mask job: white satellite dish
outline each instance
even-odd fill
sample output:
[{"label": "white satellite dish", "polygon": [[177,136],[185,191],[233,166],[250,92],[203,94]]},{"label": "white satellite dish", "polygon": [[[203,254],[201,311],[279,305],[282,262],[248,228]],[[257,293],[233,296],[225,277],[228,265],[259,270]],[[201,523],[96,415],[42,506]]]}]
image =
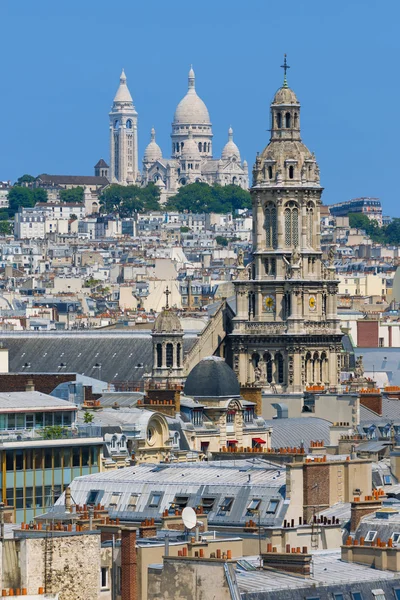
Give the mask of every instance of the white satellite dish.
[{"label": "white satellite dish", "polygon": [[189,507],[185,507],[182,512],[182,519],[184,524],[187,529],[192,529],[196,527],[197,521],[196,514],[193,508]]}]

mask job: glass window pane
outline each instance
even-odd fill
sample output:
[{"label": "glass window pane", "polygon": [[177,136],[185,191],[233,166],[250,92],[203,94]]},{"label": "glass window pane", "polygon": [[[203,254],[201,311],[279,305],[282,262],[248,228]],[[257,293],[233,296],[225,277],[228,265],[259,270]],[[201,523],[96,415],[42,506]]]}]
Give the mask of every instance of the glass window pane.
[{"label": "glass window pane", "polygon": [[69,468],[71,465],[71,449],[69,448],[64,448],[63,453],[63,464],[64,468]]},{"label": "glass window pane", "polygon": [[15,414],[8,414],[8,429],[15,429]]},{"label": "glass window pane", "polygon": [[32,487],[29,487],[25,488],[25,502],[26,508],[32,508],[33,506],[33,489]]},{"label": "glass window pane", "polygon": [[60,412],[58,412],[54,414],[54,425],[62,425],[62,413]]},{"label": "glass window pane", "polygon": [[0,414],[0,430],[5,430],[7,426],[7,415],[5,414]]},{"label": "glass window pane", "polygon": [[49,426],[53,425],[53,413],[45,413],[45,426]]},{"label": "glass window pane", "polygon": [[61,451],[58,449],[54,449],[53,455],[54,467],[55,468],[60,468],[61,466]]},{"label": "glass window pane", "polygon": [[35,416],[35,426],[38,427],[42,427],[43,425],[43,413],[36,413]]},{"label": "glass window pane", "polygon": [[34,469],[41,469],[42,467],[42,449],[35,449],[33,450],[34,460]]},{"label": "glass window pane", "polygon": [[33,455],[32,450],[28,449],[26,449],[25,452],[25,466],[26,470],[32,470],[33,466]]},{"label": "glass window pane", "polygon": [[7,450],[6,453],[6,470],[9,471],[13,471],[14,469],[14,452],[11,450]]},{"label": "glass window pane", "polygon": [[88,466],[89,464],[89,447],[82,446],[82,466]]},{"label": "glass window pane", "polygon": [[42,486],[36,486],[35,489],[35,506],[38,508],[42,507],[43,503],[43,491]]},{"label": "glass window pane", "polygon": [[21,486],[20,488],[16,488],[16,498],[15,507],[18,509],[23,508],[23,489]]},{"label": "glass window pane", "polygon": [[17,414],[16,417],[16,425],[18,429],[22,429],[25,428],[25,415],[23,414]]},{"label": "glass window pane", "polygon": [[52,467],[52,450],[51,448],[47,448],[44,450],[45,458],[45,468],[47,469],[51,469]]},{"label": "glass window pane", "polygon": [[80,448],[73,447],[73,467],[79,467],[80,465]]},{"label": "glass window pane", "polygon": [[23,451],[21,450],[16,450],[15,453],[15,469],[19,471],[19,470],[23,470]]}]

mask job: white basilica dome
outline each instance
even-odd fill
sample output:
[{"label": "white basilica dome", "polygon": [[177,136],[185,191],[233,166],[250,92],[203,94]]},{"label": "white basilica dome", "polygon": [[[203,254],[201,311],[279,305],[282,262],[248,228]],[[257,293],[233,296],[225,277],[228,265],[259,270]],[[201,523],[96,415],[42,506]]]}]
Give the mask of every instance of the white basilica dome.
[{"label": "white basilica dome", "polygon": [[222,160],[226,160],[234,156],[236,156],[240,162],[240,153],[238,148],[236,144],[234,143],[233,138],[233,129],[230,127],[228,131],[228,141],[224,147],[221,156]]},{"label": "white basilica dome", "polygon": [[147,146],[144,153],[143,162],[154,162],[162,158],[162,153],[161,149],[155,140],[155,130],[156,129],[152,128],[151,133],[151,141]]},{"label": "white basilica dome", "polygon": [[210,118],[207,107],[200,97],[197,94],[195,88],[195,76],[192,67],[189,72],[188,83],[188,92],[179,103],[176,109],[173,122],[173,125],[199,125],[203,124],[210,125]]}]

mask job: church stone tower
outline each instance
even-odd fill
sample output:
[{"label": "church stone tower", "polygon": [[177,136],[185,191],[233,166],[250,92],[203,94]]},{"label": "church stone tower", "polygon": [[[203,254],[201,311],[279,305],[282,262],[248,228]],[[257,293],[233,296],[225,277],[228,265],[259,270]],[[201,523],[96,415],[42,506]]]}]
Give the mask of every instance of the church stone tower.
[{"label": "church stone tower", "polygon": [[111,112],[109,113],[110,121],[110,174],[111,182],[126,185],[135,183],[138,175],[138,153],[137,120],[138,116],[133,103],[132,97],[127,86],[127,79],[123,69],[120,78],[120,84],[115,96]]},{"label": "church stone tower", "polygon": [[319,170],[315,157],[300,140],[300,104],[295,94],[288,86],[286,78],[286,57],[284,67],[285,74],[283,86],[276,93],[271,106],[271,141],[256,160],[253,172],[253,184],[251,190],[254,223],[253,230],[253,262],[235,282],[237,309],[230,337],[234,368],[242,384],[255,384],[263,387],[265,392],[303,392],[308,385],[330,387],[339,384],[340,369],[341,335],[336,304],[337,284],[332,256],[324,263],[320,247],[320,211],[322,188],[320,184]]},{"label": "church stone tower", "polygon": [[173,309],[169,308],[168,301],[168,297],[170,293],[167,287],[166,294],[167,301],[165,307],[158,316],[156,320],[152,332],[153,358],[152,383],[161,386],[171,384],[180,384],[183,379],[183,337],[184,333],[179,318]]}]

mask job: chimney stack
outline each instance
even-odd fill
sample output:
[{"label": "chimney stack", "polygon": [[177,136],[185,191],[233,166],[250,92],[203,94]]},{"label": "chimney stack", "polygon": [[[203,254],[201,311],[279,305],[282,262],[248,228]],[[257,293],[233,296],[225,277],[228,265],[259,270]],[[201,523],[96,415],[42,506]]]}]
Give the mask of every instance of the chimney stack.
[{"label": "chimney stack", "polygon": [[137,600],[138,596],[137,589],[137,564],[136,541],[136,528],[121,527],[121,600]]}]

